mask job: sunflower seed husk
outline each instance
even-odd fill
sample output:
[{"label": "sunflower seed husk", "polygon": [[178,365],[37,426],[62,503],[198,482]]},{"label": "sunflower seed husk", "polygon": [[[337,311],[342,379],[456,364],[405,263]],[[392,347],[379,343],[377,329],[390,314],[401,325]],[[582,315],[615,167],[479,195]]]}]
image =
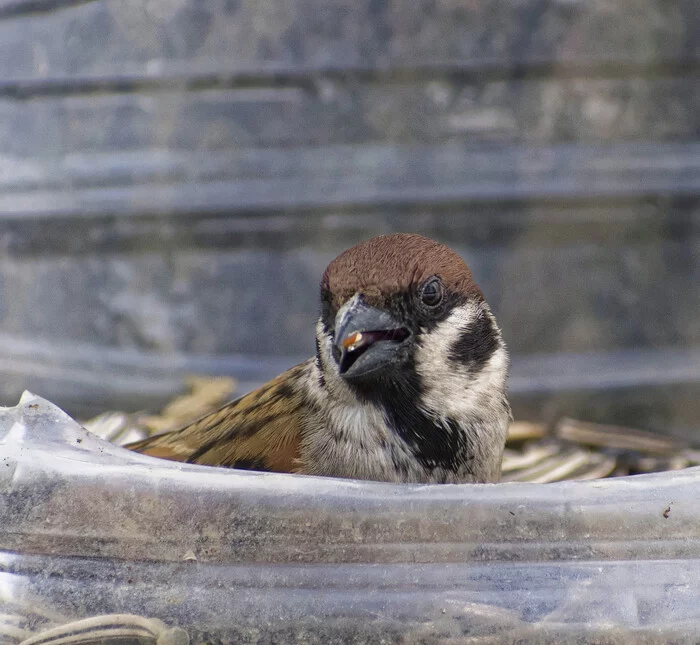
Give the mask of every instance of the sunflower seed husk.
[{"label": "sunflower seed husk", "polygon": [[583,481],[584,480],[601,479],[612,475],[616,468],[617,464],[616,458],[612,456],[608,456],[598,453],[590,453],[588,463],[577,471],[570,474],[567,479]]},{"label": "sunflower seed husk", "polygon": [[558,438],[575,443],[600,448],[610,448],[637,452],[655,455],[666,455],[670,456],[683,450],[687,445],[672,438],[656,433],[620,426],[606,425],[563,418],[555,425],[555,434]]},{"label": "sunflower seed husk", "polygon": [[511,449],[504,455],[502,466],[503,473],[532,467],[548,458],[553,457],[562,451],[562,445],[555,443],[547,444],[529,444],[522,453]]},{"label": "sunflower seed husk", "polygon": [[700,450],[691,449],[684,450],[681,454],[684,458],[688,460],[690,466],[695,466],[700,465]]},{"label": "sunflower seed husk", "polygon": [[192,376],[187,379],[188,392],[174,399],[157,415],[142,415],[138,420],[140,425],[147,428],[153,433],[159,433],[177,429],[219,407],[230,400],[236,386],[235,380],[228,377],[204,377]]},{"label": "sunflower seed husk", "polygon": [[98,436],[117,445],[122,445],[130,441],[134,441],[145,438],[147,434],[144,428],[139,427],[136,420],[133,415],[121,412],[105,412],[81,424],[89,431]]},{"label": "sunflower seed husk", "polygon": [[683,469],[690,466],[690,461],[681,454],[665,458],[650,456],[638,455],[629,459],[630,470],[635,473],[649,473]]},{"label": "sunflower seed husk", "polygon": [[564,479],[581,467],[588,463],[589,456],[589,452],[581,449],[574,449],[544,460],[533,467],[522,470],[503,476],[501,480],[505,482],[510,481],[515,481],[537,483],[547,483]]},{"label": "sunflower seed husk", "polygon": [[516,421],[511,423],[509,427],[507,441],[512,443],[517,442],[544,438],[549,433],[546,425],[542,423],[538,423],[523,421]]}]

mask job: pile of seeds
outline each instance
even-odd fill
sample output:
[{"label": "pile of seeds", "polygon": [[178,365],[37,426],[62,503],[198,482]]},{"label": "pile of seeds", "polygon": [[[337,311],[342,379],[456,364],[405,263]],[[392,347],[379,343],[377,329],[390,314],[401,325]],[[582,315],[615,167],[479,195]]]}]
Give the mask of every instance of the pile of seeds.
[{"label": "pile of seeds", "polygon": [[700,451],[692,449],[681,441],[661,434],[625,427],[597,424],[562,417],[551,429],[543,424],[524,422],[512,422],[504,455],[502,481],[538,482],[542,483],[564,480],[583,480],[681,469],[700,464]]},{"label": "pile of seeds", "polygon": [[[542,483],[566,480],[583,480],[680,469],[700,464],[700,452],[679,440],[660,434],[625,427],[602,425],[563,417],[551,427],[544,424],[520,421],[511,424],[503,462],[502,482],[533,482]],[[106,412],[83,424],[88,430],[120,446],[152,435],[181,427],[231,400],[235,387],[235,380],[228,378],[194,377],[188,381],[189,392],[173,400],[157,415]]]}]

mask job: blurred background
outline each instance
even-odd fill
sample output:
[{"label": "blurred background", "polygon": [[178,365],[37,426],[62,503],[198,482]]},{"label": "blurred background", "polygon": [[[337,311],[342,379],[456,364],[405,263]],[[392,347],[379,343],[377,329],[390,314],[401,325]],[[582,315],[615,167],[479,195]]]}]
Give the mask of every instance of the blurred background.
[{"label": "blurred background", "polygon": [[700,9],[697,0],[216,0],[0,0],[0,404],[12,405],[25,387],[83,418],[108,409],[155,409],[183,389],[187,374],[232,375],[243,392],[312,354],[320,275],[333,256],[363,238],[392,231],[416,231],[450,244],[467,260],[496,314],[512,353],[511,397],[516,418],[547,421],[563,415],[607,423],[622,423],[690,438],[700,430]]}]

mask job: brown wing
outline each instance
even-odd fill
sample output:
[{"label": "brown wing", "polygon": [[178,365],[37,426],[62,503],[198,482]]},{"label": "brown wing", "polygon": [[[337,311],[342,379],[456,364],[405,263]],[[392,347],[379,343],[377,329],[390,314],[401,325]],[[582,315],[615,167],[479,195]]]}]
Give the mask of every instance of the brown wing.
[{"label": "brown wing", "polygon": [[180,429],[130,444],[125,447],[140,453],[171,460],[216,466],[280,472],[298,472],[302,426],[305,410],[302,384],[308,373],[308,363],[304,363],[285,372],[260,388]]}]

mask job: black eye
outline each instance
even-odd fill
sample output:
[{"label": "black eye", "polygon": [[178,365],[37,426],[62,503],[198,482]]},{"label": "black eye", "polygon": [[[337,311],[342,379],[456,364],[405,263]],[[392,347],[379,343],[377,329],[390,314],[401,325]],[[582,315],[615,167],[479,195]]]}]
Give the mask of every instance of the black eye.
[{"label": "black eye", "polygon": [[443,285],[439,278],[435,277],[429,279],[423,286],[421,290],[421,301],[427,306],[434,307],[440,304],[443,298]]}]

